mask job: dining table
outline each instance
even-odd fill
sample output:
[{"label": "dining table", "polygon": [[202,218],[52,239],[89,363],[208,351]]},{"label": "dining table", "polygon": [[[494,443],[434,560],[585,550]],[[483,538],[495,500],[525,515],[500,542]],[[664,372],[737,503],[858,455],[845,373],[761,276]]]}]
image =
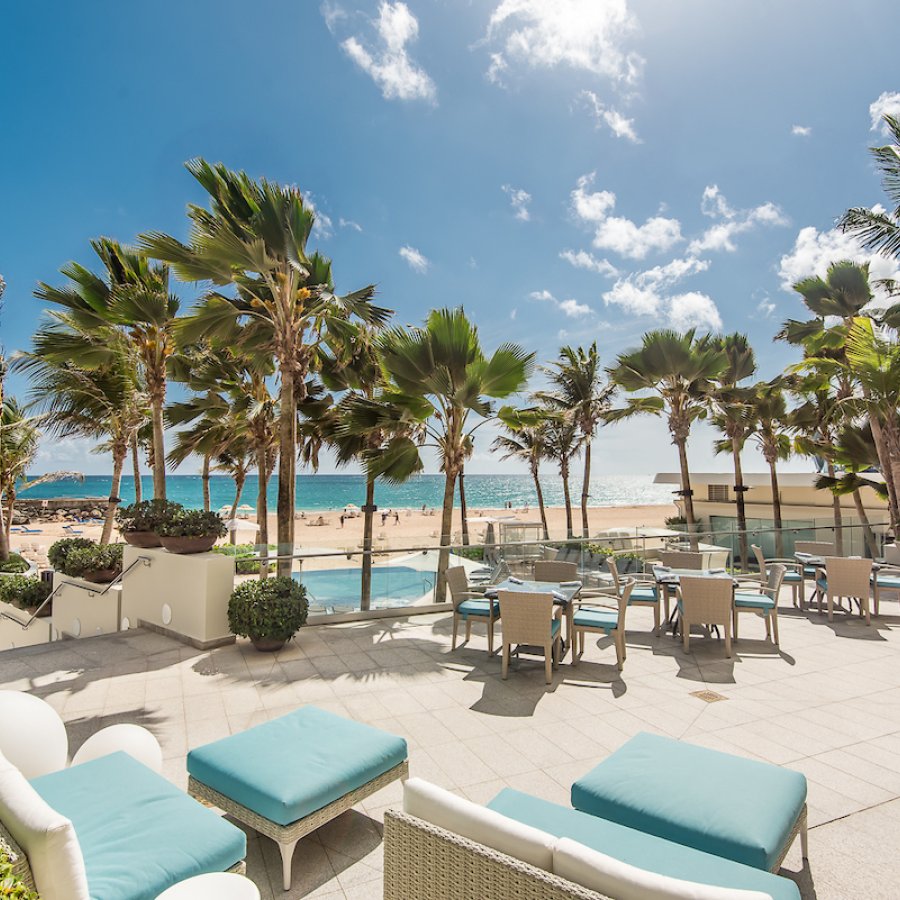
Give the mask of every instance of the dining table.
[{"label": "dining table", "polygon": [[[795,552],[794,557],[803,568],[804,577],[812,577],[814,586],[809,601],[811,605],[823,593],[818,585],[819,577],[824,577],[826,566],[826,557],[802,552]],[[872,579],[877,581],[877,572],[884,567],[882,563],[873,560],[872,567]],[[814,573],[810,576],[806,569],[812,569]],[[862,558],[857,556],[847,558]]]},{"label": "dining table", "polygon": [[558,582],[538,581],[509,577],[502,582],[485,588],[484,596],[489,599],[496,599],[501,591],[528,593],[550,593],[553,597],[553,605],[561,607],[566,621],[566,626],[561,657],[563,660],[567,652],[572,649],[574,660],[574,643],[572,639],[574,632],[574,622],[575,602],[583,586],[582,581]]},{"label": "dining table", "polygon": [[[658,565],[653,567],[652,572],[659,589],[666,592],[667,597],[675,594],[680,583],[681,577],[729,578],[736,588],[739,582],[723,568],[697,569],[674,568]],[[677,636],[679,615],[677,601],[672,607],[667,623],[666,630],[671,629],[673,637]]]}]

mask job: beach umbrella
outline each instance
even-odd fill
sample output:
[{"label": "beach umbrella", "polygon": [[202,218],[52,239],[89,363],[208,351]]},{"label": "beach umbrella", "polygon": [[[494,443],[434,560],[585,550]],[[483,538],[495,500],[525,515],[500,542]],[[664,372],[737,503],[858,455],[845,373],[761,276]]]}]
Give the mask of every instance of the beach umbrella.
[{"label": "beach umbrella", "polygon": [[258,531],[260,527],[257,523],[251,522],[245,519],[238,519],[235,518],[226,520],[224,524],[229,531],[236,531],[240,529],[245,529]]},{"label": "beach umbrella", "polygon": [[238,511],[251,511],[249,512],[255,511],[253,507],[247,504],[242,504],[238,507]]}]

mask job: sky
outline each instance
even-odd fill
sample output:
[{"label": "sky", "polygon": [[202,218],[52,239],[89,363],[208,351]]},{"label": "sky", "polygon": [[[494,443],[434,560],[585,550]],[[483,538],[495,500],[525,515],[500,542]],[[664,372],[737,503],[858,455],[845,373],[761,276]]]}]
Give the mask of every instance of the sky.
[{"label": "sky", "polygon": [[[7,282],[0,337],[8,353],[28,346],[43,309],[32,293],[38,281],[62,284],[59,268],[71,259],[93,266],[89,240],[104,234],[126,242],[151,229],[186,237],[185,205],[205,198],[182,164],[196,155],[300,188],[319,215],[312,243],[332,258],[339,291],[377,283],[379,302],[395,310],[397,323],[419,324],[432,307],[462,305],[477,323],[486,349],[515,340],[548,362],[562,344],[598,343],[605,364],[639,343],[642,332],[660,326],[746,332],[756,350],[762,377],[772,377],[794,358],[792,349],[773,340],[781,322],[804,312],[791,284],[841,258],[869,258],[833,225],[845,208],[883,200],[867,147],[885,142],[879,115],[900,112],[900,75],[895,64],[900,4],[886,0],[849,4],[835,0],[669,0],[331,0],[325,1],[159,0],[151,6],[108,2],[35,4],[19,1],[0,7],[4,47],[0,60],[0,271]],[[677,461],[663,422],[647,418],[603,428],[594,444],[596,474],[673,472]],[[85,441],[45,441],[33,470],[70,469],[101,475],[111,467]],[[696,426],[688,451],[694,471],[728,470],[727,458],[713,456],[711,429]],[[483,429],[469,471],[510,470],[488,451],[490,427]],[[874,276],[900,275],[895,261],[875,259]],[[197,297],[196,285],[177,285],[186,309]],[[759,472],[765,465],[751,447],[744,468]],[[13,374],[9,391],[27,398],[28,385]],[[809,471],[807,460],[785,465]]]}]

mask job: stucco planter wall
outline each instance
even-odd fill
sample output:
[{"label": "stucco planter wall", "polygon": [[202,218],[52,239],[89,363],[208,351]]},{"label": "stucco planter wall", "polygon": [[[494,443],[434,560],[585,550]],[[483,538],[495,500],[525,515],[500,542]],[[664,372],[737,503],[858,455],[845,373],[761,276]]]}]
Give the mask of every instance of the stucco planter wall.
[{"label": "stucco planter wall", "polygon": [[[28,629],[23,630],[20,625],[5,618],[0,618],[0,651],[48,642],[51,638],[51,619],[46,617],[35,620]],[[8,613],[14,616],[22,622],[29,621],[31,613],[0,600],[0,611]]]},{"label": "stucco planter wall", "polygon": [[111,587],[63,575],[57,571],[54,575],[53,588],[59,592],[54,595],[51,620],[56,632],[62,636],[76,638],[112,633],[121,630],[122,584]]}]

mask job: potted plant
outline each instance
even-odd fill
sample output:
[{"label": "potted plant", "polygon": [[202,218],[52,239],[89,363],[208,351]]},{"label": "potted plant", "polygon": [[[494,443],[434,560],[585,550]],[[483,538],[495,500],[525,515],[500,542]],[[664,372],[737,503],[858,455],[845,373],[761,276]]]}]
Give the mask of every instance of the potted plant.
[{"label": "potted plant", "polygon": [[65,573],[66,564],[69,553],[75,550],[89,548],[95,546],[95,542],[89,538],[69,537],[54,542],[49,549],[47,555],[48,560],[51,566],[57,571]]},{"label": "potted plant", "polygon": [[[32,614],[37,610],[50,594],[52,590],[51,584],[38,578],[20,575],[16,575],[0,579],[0,601]],[[51,611],[49,605],[40,611],[40,617],[49,616]]]},{"label": "potted plant", "polygon": [[643,571],[644,558],[638,552],[634,551],[623,551],[612,554],[618,570],[620,574],[635,573]]},{"label": "potted plant", "polygon": [[190,554],[208,551],[213,547],[218,539],[225,536],[227,530],[224,522],[218,513],[199,510],[181,510],[159,526],[157,531],[162,545],[167,551],[179,554]]},{"label": "potted plant", "polygon": [[7,560],[0,562],[0,575],[13,575],[25,573],[31,568],[30,563],[18,553],[12,552]]},{"label": "potted plant", "polygon": [[104,545],[92,543],[90,547],[77,548],[70,550],[66,557],[63,574],[99,584],[111,583],[122,572],[123,544],[112,544]]},{"label": "potted plant", "polygon": [[133,546],[144,549],[162,546],[156,530],[184,509],[182,505],[172,501],[162,500],[149,500],[119,508],[116,514],[117,523],[123,539]]},{"label": "potted plant", "polygon": [[279,650],[306,622],[308,613],[308,601],[305,586],[289,577],[275,577],[262,580],[248,581],[238,586],[231,595],[228,608],[229,627],[234,634],[250,638],[257,650],[271,652]]}]

